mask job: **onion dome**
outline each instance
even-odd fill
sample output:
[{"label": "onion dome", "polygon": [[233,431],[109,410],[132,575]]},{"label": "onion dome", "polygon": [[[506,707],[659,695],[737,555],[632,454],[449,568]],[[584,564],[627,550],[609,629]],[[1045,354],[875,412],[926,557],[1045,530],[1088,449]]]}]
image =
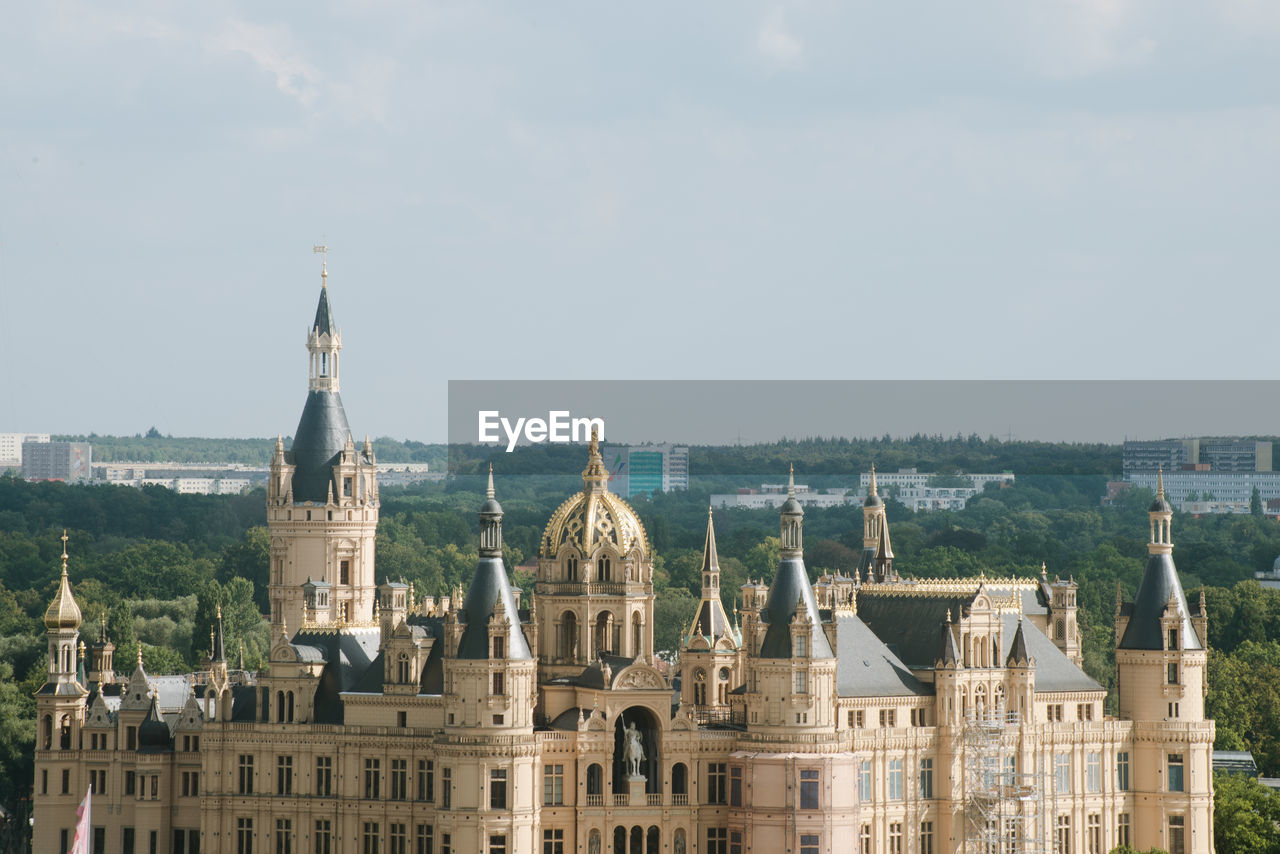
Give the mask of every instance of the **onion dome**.
[{"label": "onion dome", "polygon": [[61,578],[58,593],[45,611],[44,622],[47,629],[78,629],[82,622],[82,614],[70,590],[67,566],[68,556],[66,550],[67,535],[65,531],[62,537],[63,545]]},{"label": "onion dome", "polygon": [[878,494],[875,467],[873,462],[871,466],[868,494],[864,502],[863,506],[869,508],[883,505],[883,501]]},{"label": "onion dome", "polygon": [[139,750],[143,752],[160,752],[172,750],[172,737],[168,726],[159,713],[158,702],[153,696],[147,716],[138,728],[138,740]]},{"label": "onion dome", "polygon": [[567,500],[554,512],[545,529],[539,556],[550,558],[555,556],[564,545],[572,545],[583,555],[591,555],[602,545],[607,545],[623,556],[638,547],[643,557],[648,551],[646,533],[636,513],[624,499],[608,491],[609,475],[600,453],[597,432],[593,429],[587,466],[583,473],[584,489]]}]

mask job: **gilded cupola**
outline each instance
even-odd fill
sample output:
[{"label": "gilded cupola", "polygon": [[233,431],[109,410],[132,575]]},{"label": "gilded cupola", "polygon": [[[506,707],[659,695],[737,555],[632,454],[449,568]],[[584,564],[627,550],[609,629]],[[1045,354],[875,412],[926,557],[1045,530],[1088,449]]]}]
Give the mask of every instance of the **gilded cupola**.
[{"label": "gilded cupola", "polygon": [[602,545],[608,546],[622,556],[637,548],[642,557],[647,557],[648,546],[645,531],[635,511],[620,497],[608,490],[609,473],[604,464],[599,447],[598,433],[593,429],[587,466],[583,473],[584,489],[565,501],[554,513],[545,530],[540,549],[540,557],[554,558],[566,544],[574,546],[581,555],[590,557]]}]

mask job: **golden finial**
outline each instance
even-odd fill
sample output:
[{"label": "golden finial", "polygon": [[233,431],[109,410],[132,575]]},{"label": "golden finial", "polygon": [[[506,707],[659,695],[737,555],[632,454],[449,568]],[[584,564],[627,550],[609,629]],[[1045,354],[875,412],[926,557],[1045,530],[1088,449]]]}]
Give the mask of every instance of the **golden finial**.
[{"label": "golden finial", "polygon": [[313,254],[322,254],[322,287],[327,287],[327,254],[328,248],[326,244],[322,243],[323,244],[313,245]]},{"label": "golden finial", "polygon": [[65,528],[63,534],[60,538],[63,544],[63,548],[61,556],[62,564],[62,571],[65,576],[67,573],[67,565],[68,561],[67,544],[68,538],[67,531]]},{"label": "golden finial", "polygon": [[78,649],[80,657],[84,658],[86,646],[82,638],[79,642]]},{"label": "golden finial", "polygon": [[486,495],[489,498],[495,498],[495,492],[493,474],[493,465],[490,461],[488,471],[488,479]]},{"label": "golden finial", "polygon": [[220,603],[216,604],[216,618],[221,621],[222,618],[222,613]]},{"label": "golden finial", "polygon": [[215,639],[215,632],[212,628],[210,631],[210,653],[211,657],[214,653]]},{"label": "golden finial", "polygon": [[1163,481],[1162,465],[1158,465],[1157,498],[1165,498],[1165,493]]},{"label": "golden finial", "polygon": [[875,463],[872,462],[870,470],[869,495],[874,496],[878,494],[877,489],[877,485]]},{"label": "golden finial", "polygon": [[137,666],[141,667],[143,663],[142,643],[140,640],[138,643],[137,656]]},{"label": "golden finial", "polygon": [[793,498],[795,497],[794,468],[794,464],[791,463],[789,469],[788,497]]}]

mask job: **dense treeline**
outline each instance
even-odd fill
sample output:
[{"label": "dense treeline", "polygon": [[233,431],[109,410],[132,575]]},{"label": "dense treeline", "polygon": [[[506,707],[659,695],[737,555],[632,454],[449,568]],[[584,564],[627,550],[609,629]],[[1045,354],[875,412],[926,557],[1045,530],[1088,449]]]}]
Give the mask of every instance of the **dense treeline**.
[{"label": "dense treeline", "polygon": [[[57,588],[63,527],[69,529],[70,570],[89,636],[104,618],[123,671],[141,646],[148,670],[169,673],[202,665],[214,611],[221,604],[234,657],[242,644],[248,667],[265,658],[267,541],[263,492],[242,496],[180,495],[160,488],[77,487],[0,478],[0,772],[0,801],[10,802],[29,786],[35,691],[45,672],[42,612]],[[1114,677],[1113,620],[1117,585],[1132,598],[1145,563],[1149,493],[1133,489],[1110,507],[1099,506],[1107,473],[1055,475],[1020,474],[1014,486],[991,486],[960,511],[914,514],[892,500],[888,503],[898,570],[915,576],[1038,575],[1042,562],[1050,574],[1078,580],[1087,671],[1110,689]],[[1251,579],[1280,555],[1280,523],[1254,515],[1193,518],[1179,514],[1174,521],[1175,554],[1190,598],[1205,589],[1211,640],[1209,713],[1218,720],[1218,746],[1253,750],[1264,773],[1280,773],[1280,596]],[[476,514],[483,483],[478,474],[402,490],[385,489],[377,545],[379,582],[388,577],[413,581],[420,593],[442,593],[467,582],[476,560]],[[657,648],[674,649],[697,603],[708,497],[739,482],[731,473],[694,478],[691,490],[634,499],[654,548]],[[527,598],[541,531],[555,508],[582,484],[577,474],[499,476],[508,564]],[[715,514],[726,607],[734,608],[737,588],[749,578],[770,579],[777,561],[777,517],[774,511],[728,510]],[[808,510],[805,519],[806,562],[811,572],[852,570],[861,546],[861,509],[852,506]],[[583,454],[543,448],[561,472],[579,472]],[[767,453],[742,464],[779,471]],[[849,475],[829,476],[844,486],[862,465],[850,456]],[[828,460],[842,444],[815,442]],[[944,468],[921,455],[920,468]],[[1087,470],[1083,455],[1069,465]]]}]

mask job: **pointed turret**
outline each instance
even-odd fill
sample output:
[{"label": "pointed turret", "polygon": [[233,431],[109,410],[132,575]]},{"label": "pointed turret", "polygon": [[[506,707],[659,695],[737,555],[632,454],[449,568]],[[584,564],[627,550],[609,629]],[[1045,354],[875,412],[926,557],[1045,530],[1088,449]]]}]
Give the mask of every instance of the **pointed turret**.
[{"label": "pointed turret", "polygon": [[875,465],[873,461],[870,470],[870,476],[868,488],[868,493],[863,506],[866,508],[878,507],[883,505],[883,501],[878,494]]},{"label": "pointed turret", "polygon": [[309,394],[288,456],[295,469],[292,479],[294,502],[326,503],[332,483],[333,467],[347,444],[351,433],[339,393],[339,355],[341,348],[341,334],[334,327],[326,283],[322,288],[315,322],[308,334],[307,345],[310,356]]},{"label": "pointed turret", "polygon": [[218,603],[216,610],[216,620],[213,632],[213,641],[211,647],[211,661],[225,663],[226,660],[223,621],[221,607]]},{"label": "pointed turret", "polygon": [[146,717],[139,727],[138,732],[138,748],[140,752],[150,753],[157,752],[167,752],[173,749],[172,735],[168,726],[160,712],[157,698],[153,696]]},{"label": "pointed turret", "polygon": [[720,570],[711,508],[709,508],[707,528],[702,567],[702,583],[701,600],[690,629],[691,634],[707,637],[712,643],[726,634],[732,635],[729,621],[720,596]]},{"label": "pointed turret", "polygon": [[962,659],[952,626],[952,617],[951,612],[948,608],[947,618],[942,630],[939,659],[943,666],[954,668],[960,666]]},{"label": "pointed turret", "polygon": [[788,499],[780,509],[782,544],[777,572],[770,588],[764,614],[768,623],[759,653],[761,658],[789,658],[795,655],[790,626],[798,611],[802,611],[811,621],[810,643],[806,645],[805,654],[813,658],[833,658],[829,641],[818,619],[819,611],[803,560],[802,539],[803,509],[795,498],[794,470],[792,469],[788,487]]},{"label": "pointed turret", "polygon": [[1020,619],[1005,663],[1006,667],[1028,667],[1033,662],[1028,654],[1022,619]]},{"label": "pointed turret", "polygon": [[489,621],[499,609],[509,622],[505,646],[505,658],[513,660],[533,659],[520,624],[518,606],[510,585],[502,556],[501,539],[502,510],[493,494],[492,477],[490,473],[488,495],[480,511],[481,531],[481,553],[459,614],[463,627],[457,650],[457,659],[485,659],[491,657],[488,627]]},{"label": "pointed turret", "polygon": [[890,542],[889,527],[883,519],[879,527],[879,535],[874,563],[876,574],[875,580],[879,582],[889,581],[894,577],[893,564],[894,557]]}]

